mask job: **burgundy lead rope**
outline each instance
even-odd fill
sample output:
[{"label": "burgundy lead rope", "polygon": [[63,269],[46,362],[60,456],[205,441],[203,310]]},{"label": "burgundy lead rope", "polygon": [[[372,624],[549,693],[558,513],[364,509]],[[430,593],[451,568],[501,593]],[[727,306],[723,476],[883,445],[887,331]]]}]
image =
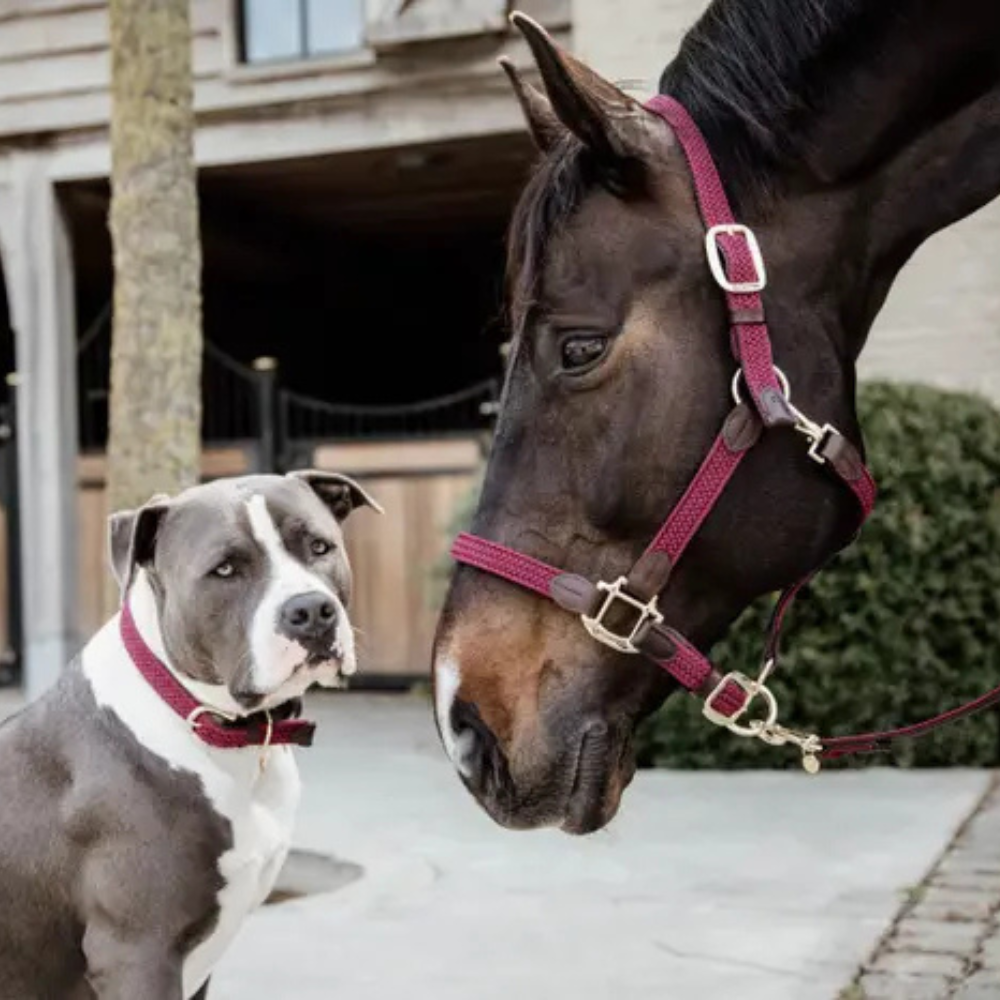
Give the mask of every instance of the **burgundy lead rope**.
[{"label": "burgundy lead rope", "polygon": [[[706,141],[686,110],[674,99],[662,95],[653,98],[646,107],[666,120],[679,140],[689,165],[706,232],[706,253],[713,276],[725,294],[730,322],[732,350],[739,367],[734,386],[736,405],[685,492],[639,561],[618,581],[594,583],[494,542],[464,532],[455,540],[451,554],[458,561],[531,590],[579,615],[591,636],[618,651],[643,654],[671,674],[683,687],[704,699],[704,713],[709,720],[743,736],[757,738],[772,745],[793,744],[800,748],[807,771],[818,770],[818,757],[833,758],[852,753],[885,750],[893,739],[916,736],[1000,702],[1000,687],[973,702],[916,725],[884,732],[825,739],[785,728],[777,722],[777,703],[765,682],[777,664],[779,634],[791,603],[813,574],[786,589],[777,601],[768,631],[762,675],[754,680],[736,672],[723,675],[688,640],[664,624],[656,605],[677,562],[718,501],[745,454],[757,442],[762,428],[791,427],[808,439],[810,458],[831,469],[857,497],[862,524],[874,506],[877,487],[857,451],[833,426],[816,424],[792,405],[787,382],[775,365],[760,292],[766,285],[766,271],[756,238],[750,228],[736,223]],[[627,634],[613,631],[605,622],[616,602],[626,606],[634,618]],[[761,699],[767,714],[761,719],[741,722],[754,698]],[[753,408],[739,399],[738,378],[746,384]]]}]

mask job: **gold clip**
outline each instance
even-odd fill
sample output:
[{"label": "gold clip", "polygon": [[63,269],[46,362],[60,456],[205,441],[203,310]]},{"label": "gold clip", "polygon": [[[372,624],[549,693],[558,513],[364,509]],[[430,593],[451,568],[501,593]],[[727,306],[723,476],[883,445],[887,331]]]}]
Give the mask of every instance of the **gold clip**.
[{"label": "gold clip", "polygon": [[[822,743],[817,735],[804,733],[780,725],[777,721],[779,710],[776,695],[764,684],[775,667],[771,659],[764,666],[759,678],[752,679],[741,673],[735,672],[726,675],[706,699],[702,714],[710,721],[725,728],[740,737],[758,739],[771,746],[795,745],[801,752],[803,769],[810,775],[818,773],[821,767],[818,754],[822,751]],[[742,707],[733,716],[726,716],[713,707],[714,701],[730,682],[745,691],[747,697]],[[764,703],[767,717],[744,722],[740,721],[750,707],[754,699],[760,697]]]}]

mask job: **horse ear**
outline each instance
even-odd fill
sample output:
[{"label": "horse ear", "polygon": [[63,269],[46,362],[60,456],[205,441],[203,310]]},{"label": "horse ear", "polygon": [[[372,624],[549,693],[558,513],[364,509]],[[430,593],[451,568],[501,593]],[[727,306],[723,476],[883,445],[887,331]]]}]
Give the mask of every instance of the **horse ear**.
[{"label": "horse ear", "polygon": [[506,57],[501,57],[498,62],[510,81],[527,123],[531,135],[538,149],[544,153],[550,151],[566,133],[566,130],[557,118],[547,97],[524,79],[512,61]]},{"label": "horse ear", "polygon": [[602,167],[620,171],[624,165],[640,163],[650,123],[661,121],[624,92],[560,48],[537,22],[520,12],[511,14],[511,21],[525,37],[537,64],[553,111],[558,120],[592,152]]}]

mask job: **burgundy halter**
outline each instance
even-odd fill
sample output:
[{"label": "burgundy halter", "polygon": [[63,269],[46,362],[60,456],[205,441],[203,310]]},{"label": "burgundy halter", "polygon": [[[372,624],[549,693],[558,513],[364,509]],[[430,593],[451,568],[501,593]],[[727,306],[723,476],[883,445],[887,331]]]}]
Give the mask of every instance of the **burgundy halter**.
[{"label": "burgundy halter", "polygon": [[[737,671],[723,675],[686,638],[665,624],[657,605],[676,565],[746,455],[765,429],[789,426],[806,438],[809,457],[832,472],[855,494],[862,524],[875,506],[876,486],[857,449],[832,425],[815,423],[792,404],[789,384],[775,364],[761,295],[767,280],[760,248],[752,229],[736,223],[706,141],[686,110],[675,99],[660,95],[646,105],[666,120],[681,144],[691,171],[700,210],[706,228],[705,247],[711,274],[726,295],[732,348],[738,366],[732,388],[735,404],[700,468],[652,542],[628,573],[612,582],[590,580],[561,570],[502,545],[464,532],[455,540],[451,555],[458,561],[530,589],[578,615],[591,637],[619,652],[642,654],[663,668],[686,689],[704,700],[704,717],[740,736],[756,738],[772,745],[794,744],[801,750],[806,771],[819,771],[819,758],[885,750],[893,739],[919,735],[944,723],[1000,702],[1000,687],[969,704],[922,723],[892,731],[823,739],[779,725],[777,699],[765,683],[777,664],[780,632],[788,607],[813,574],[787,588],[777,600],[766,639],[762,671],[755,680]],[[625,606],[632,619],[626,631],[614,631],[607,621],[615,606]],[[759,699],[764,716],[748,719],[750,704]],[[740,382],[745,383],[749,400],[741,399]]]}]

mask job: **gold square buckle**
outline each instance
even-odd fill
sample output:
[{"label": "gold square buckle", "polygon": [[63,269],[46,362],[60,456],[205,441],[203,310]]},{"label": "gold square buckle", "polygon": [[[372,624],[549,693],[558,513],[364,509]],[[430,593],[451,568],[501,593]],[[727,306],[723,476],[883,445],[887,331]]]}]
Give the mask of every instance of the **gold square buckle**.
[{"label": "gold square buckle", "polygon": [[[596,584],[598,590],[607,594],[593,618],[582,614],[581,619],[589,634],[598,641],[619,652],[634,654],[639,652],[635,642],[641,630],[650,622],[661,624],[664,618],[657,609],[655,596],[648,602],[644,602],[630,595],[624,588],[628,580],[624,576],[611,583],[600,581]],[[638,613],[638,617],[627,635],[613,632],[604,625],[604,620],[616,601],[621,602]]]}]

